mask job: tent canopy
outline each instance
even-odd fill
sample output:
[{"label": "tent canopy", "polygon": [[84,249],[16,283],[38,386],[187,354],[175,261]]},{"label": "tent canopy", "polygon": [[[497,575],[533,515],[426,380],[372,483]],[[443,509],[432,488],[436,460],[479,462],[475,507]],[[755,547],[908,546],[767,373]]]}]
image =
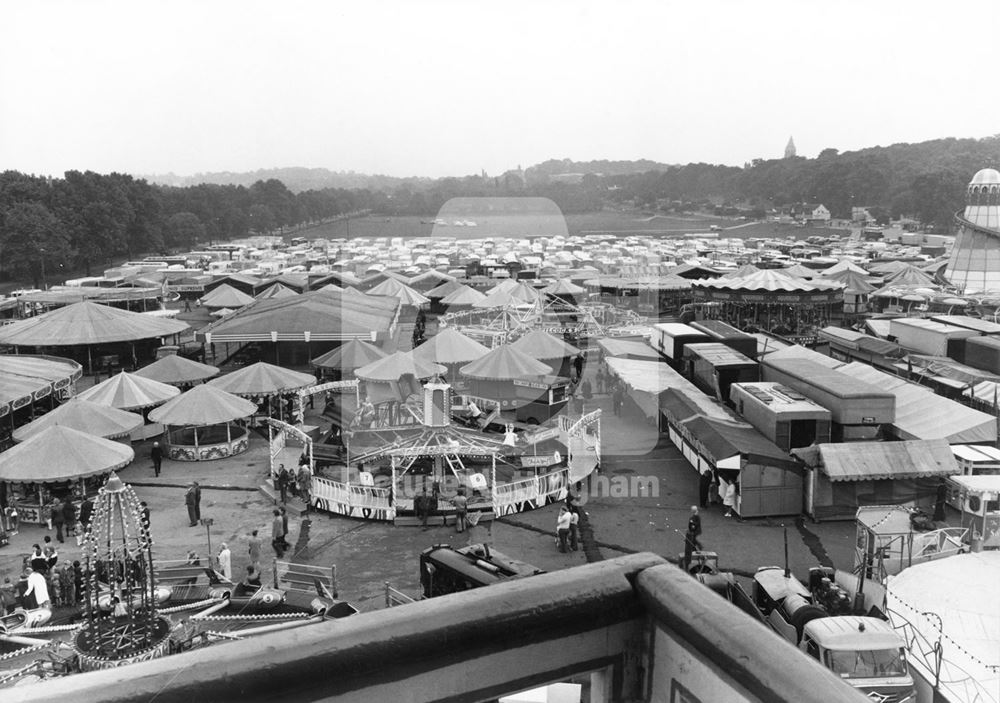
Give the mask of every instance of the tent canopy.
[{"label": "tent canopy", "polygon": [[228,422],[250,416],[257,410],[257,404],[208,384],[196,386],[158,408],[150,412],[149,416],[152,421],[175,426],[205,426]]},{"label": "tent canopy", "polygon": [[76,362],[58,357],[26,355],[0,355],[0,417],[4,416],[12,410],[27,405],[34,399],[39,399],[69,386],[82,376],[82,367]]},{"label": "tent canopy", "polygon": [[69,481],[106,473],[128,465],[134,458],[134,450],[129,446],[60,425],[54,425],[0,454],[0,481],[48,483]]},{"label": "tent canopy", "polygon": [[182,321],[132,312],[88,301],[83,301],[36,316],[0,328],[0,343],[15,346],[59,346],[86,345],[133,341],[174,335],[187,329],[188,325]]},{"label": "tent canopy", "polygon": [[460,283],[460,287],[455,289],[445,295],[441,299],[441,303],[449,306],[466,305],[475,306],[475,304],[486,299],[486,295],[475,289]]},{"label": "tent canopy", "polygon": [[832,481],[853,481],[945,476],[961,473],[947,440],[942,439],[891,442],[864,442],[818,445],[821,471]]},{"label": "tent canopy", "polygon": [[158,405],[178,395],[181,391],[176,387],[153,380],[136,376],[123,371],[109,379],[78,394],[78,398],[124,410],[139,409]]},{"label": "tent canopy", "polygon": [[429,303],[429,299],[414,289],[394,278],[386,278],[385,280],[367,291],[368,295],[391,297],[398,298],[402,304],[417,307]]},{"label": "tent canopy", "polygon": [[413,352],[402,352],[398,351],[394,353],[355,370],[355,376],[360,379],[368,381],[378,381],[382,382],[397,381],[406,375],[411,375],[418,379],[422,379],[445,373],[447,369],[439,364],[415,358]]},{"label": "tent canopy", "polygon": [[524,335],[511,344],[512,347],[538,360],[552,360],[575,356],[580,353],[579,349],[559,338],[543,330],[534,330]]},{"label": "tent canopy", "polygon": [[314,376],[264,362],[257,362],[210,381],[206,384],[240,396],[275,395],[295,390],[316,384]]},{"label": "tent canopy", "polygon": [[446,327],[412,351],[414,358],[421,361],[445,364],[468,363],[484,356],[490,352],[488,348],[452,327]]},{"label": "tent canopy", "polygon": [[219,372],[219,368],[198,362],[179,355],[174,354],[163,357],[134,372],[135,376],[154,380],[170,384],[184,384],[193,383],[216,376]]},{"label": "tent canopy", "polygon": [[521,379],[550,374],[552,369],[547,365],[514,348],[513,345],[506,344],[497,347],[475,361],[461,367],[460,371],[462,375],[473,378],[485,380],[506,380]]},{"label": "tent canopy", "polygon": [[14,431],[13,437],[16,442],[23,442],[50,427],[58,425],[81,431],[92,435],[109,439],[126,435],[144,425],[144,420],[141,415],[77,398],[73,398],[51,411]]},{"label": "tent canopy", "polygon": [[372,343],[357,339],[353,339],[311,361],[312,365],[319,368],[346,371],[350,371],[366,365],[372,362],[386,357],[387,353]]},{"label": "tent canopy", "polygon": [[203,296],[201,300],[203,306],[210,308],[226,308],[237,309],[254,302],[254,298],[228,284],[224,283]]}]

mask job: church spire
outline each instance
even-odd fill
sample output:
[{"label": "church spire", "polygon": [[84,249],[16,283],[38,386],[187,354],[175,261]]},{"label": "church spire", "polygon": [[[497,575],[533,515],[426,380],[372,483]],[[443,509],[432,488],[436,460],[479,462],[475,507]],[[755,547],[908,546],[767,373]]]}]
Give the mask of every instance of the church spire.
[{"label": "church spire", "polygon": [[785,148],[784,158],[791,158],[796,156],[796,149],[793,138],[791,136]]}]

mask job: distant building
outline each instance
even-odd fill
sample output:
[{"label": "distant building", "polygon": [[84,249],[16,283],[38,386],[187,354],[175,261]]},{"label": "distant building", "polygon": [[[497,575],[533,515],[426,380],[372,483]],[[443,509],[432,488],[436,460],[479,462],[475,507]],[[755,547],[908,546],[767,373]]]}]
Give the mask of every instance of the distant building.
[{"label": "distant building", "polygon": [[863,207],[853,206],[851,210],[851,219],[853,222],[866,223],[874,220],[867,207]]},{"label": "distant building", "polygon": [[784,158],[792,158],[797,155],[796,148],[792,137],[790,137],[788,142],[785,148]]},{"label": "distant building", "polygon": [[823,204],[807,203],[803,203],[793,208],[793,214],[798,220],[808,222],[820,222],[827,223],[831,218],[830,212]]},{"label": "distant building", "polygon": [[965,291],[1000,290],[1000,172],[994,169],[983,169],[977,172],[969,184],[964,212],[955,216],[959,229],[944,275],[953,285]]}]

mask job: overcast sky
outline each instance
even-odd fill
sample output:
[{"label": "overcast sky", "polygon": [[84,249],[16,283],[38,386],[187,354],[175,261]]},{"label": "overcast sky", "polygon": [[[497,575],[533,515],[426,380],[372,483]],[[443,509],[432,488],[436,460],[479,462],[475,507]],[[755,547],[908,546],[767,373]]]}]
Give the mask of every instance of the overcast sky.
[{"label": "overcast sky", "polygon": [[406,176],[490,174],[548,159],[651,159],[671,163],[698,161],[739,165],[755,157],[778,158],[792,135],[801,155],[813,157],[826,146],[846,150],[950,136],[983,137],[997,132],[996,51],[1000,1],[851,0],[634,2],[401,0],[339,2],[227,0],[7,0],[0,25],[0,168],[60,176],[67,169],[189,175],[197,172],[302,166]]}]

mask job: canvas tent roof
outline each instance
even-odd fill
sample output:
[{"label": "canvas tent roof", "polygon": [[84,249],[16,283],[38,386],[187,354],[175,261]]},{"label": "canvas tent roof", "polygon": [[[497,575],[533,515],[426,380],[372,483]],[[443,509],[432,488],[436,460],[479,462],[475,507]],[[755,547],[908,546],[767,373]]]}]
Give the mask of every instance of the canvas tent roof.
[{"label": "canvas tent roof", "polygon": [[845,271],[849,271],[868,276],[868,272],[864,269],[845,258],[822,272],[821,275],[825,277],[829,277]]},{"label": "canvas tent roof", "polygon": [[67,427],[56,425],[44,430],[12,448],[0,453],[0,481],[46,483],[69,481],[106,473],[127,465],[134,459],[134,452],[131,447],[119,442],[102,438]]},{"label": "canvas tent roof", "polygon": [[555,295],[578,295],[586,293],[586,289],[573,283],[565,278],[560,278],[542,289],[544,293]]},{"label": "canvas tent roof", "polygon": [[726,290],[739,290],[773,292],[779,291],[786,292],[803,292],[826,291],[843,287],[841,283],[828,281],[807,281],[803,279],[792,277],[772,269],[764,269],[745,277],[726,279],[705,279],[696,281],[695,285],[702,287]]},{"label": "canvas tent roof", "polygon": [[861,442],[818,445],[821,471],[832,481],[850,481],[943,476],[958,474],[960,470],[946,439],[931,439],[893,442]]},{"label": "canvas tent roof", "polygon": [[457,279],[452,279],[442,283],[426,292],[425,295],[430,298],[441,298],[457,290],[467,289],[471,289],[471,287],[458,281]]},{"label": "canvas tent roof", "polygon": [[427,362],[433,362],[444,364],[468,363],[484,356],[489,352],[489,348],[474,340],[452,327],[446,327],[413,350],[413,354],[416,359]]},{"label": "canvas tent roof", "polygon": [[250,416],[257,410],[257,404],[208,384],[201,384],[194,387],[149,413],[151,421],[174,426],[206,426],[228,422]]},{"label": "canvas tent roof", "polygon": [[236,395],[244,396],[275,395],[316,384],[314,375],[302,373],[264,362],[257,362],[211,380],[206,384]]},{"label": "canvas tent roof", "polygon": [[342,370],[353,370],[366,365],[376,360],[387,357],[387,353],[372,343],[357,339],[353,339],[311,361],[313,365],[320,368]]},{"label": "canvas tent roof", "polygon": [[621,357],[654,360],[660,360],[660,353],[644,341],[639,341],[628,339],[618,339],[611,337],[605,337],[597,340],[599,345],[608,357]]},{"label": "canvas tent roof", "polygon": [[439,364],[415,358],[412,352],[398,351],[355,370],[355,376],[360,379],[368,381],[390,382],[397,381],[406,375],[411,375],[418,379],[429,378],[446,372],[446,368]]},{"label": "canvas tent roof", "polygon": [[367,295],[345,291],[340,292],[330,291],[315,291],[290,298],[278,298],[259,301],[199,330],[197,336],[207,342],[296,341],[340,341],[355,338],[372,340],[379,335],[386,336],[394,323],[399,305],[399,299]]},{"label": "canvas tent roof", "polygon": [[0,343],[15,346],[62,346],[99,344],[113,342],[134,341],[173,335],[188,329],[188,324],[174,319],[150,316],[88,301],[83,301],[36,316],[0,328]]},{"label": "canvas tent roof", "polygon": [[228,284],[224,283],[203,296],[201,300],[203,306],[210,308],[226,308],[237,309],[254,302],[255,299],[251,296],[236,289]]},{"label": "canvas tent roof", "polygon": [[854,362],[838,367],[838,371],[896,395],[896,415],[892,424],[901,438],[915,440],[942,439],[955,444],[964,443],[993,442],[997,439],[996,418],[936,394],[924,387],[882,372],[866,364]]},{"label": "canvas tent roof", "polygon": [[547,365],[531,357],[509,344],[505,344],[495,348],[479,359],[461,367],[460,371],[462,375],[474,378],[488,380],[506,380],[521,379],[550,374],[552,369]]},{"label": "canvas tent roof", "polygon": [[23,442],[49,427],[57,425],[72,428],[96,436],[110,439],[126,435],[144,425],[144,418],[140,415],[77,398],[73,398],[56,408],[14,431],[12,436],[16,442]]},{"label": "canvas tent roof", "polygon": [[417,307],[431,302],[428,298],[409,286],[394,278],[388,278],[367,291],[368,295],[391,297],[398,298],[402,304]]},{"label": "canvas tent roof", "polygon": [[689,395],[704,394],[690,382],[667,365],[661,361],[649,361],[611,357],[606,359],[609,370],[623,381],[630,389],[629,394],[644,413],[647,418],[657,418],[659,411],[659,398],[661,393],[669,388],[676,388],[686,391]]},{"label": "canvas tent roof", "polygon": [[179,394],[180,390],[173,386],[127,373],[123,371],[109,379],[94,386],[78,394],[78,398],[124,410],[139,409],[158,405]]},{"label": "canvas tent roof", "polygon": [[221,371],[217,367],[201,363],[176,354],[172,354],[159,359],[144,367],[134,372],[135,376],[159,381],[163,383],[180,385],[198,382],[215,376]]},{"label": "canvas tent roof", "polygon": [[261,300],[275,298],[284,298],[293,297],[299,295],[299,292],[281,283],[275,283],[257,295],[256,299]]},{"label": "canvas tent roof", "polygon": [[486,295],[476,289],[460,284],[462,286],[455,289],[445,295],[441,298],[441,303],[449,306],[464,305],[475,306],[477,303],[486,299]]},{"label": "canvas tent roof", "polygon": [[511,346],[533,358],[540,360],[551,360],[575,356],[581,352],[578,348],[543,330],[534,330],[522,336],[512,343]]}]

